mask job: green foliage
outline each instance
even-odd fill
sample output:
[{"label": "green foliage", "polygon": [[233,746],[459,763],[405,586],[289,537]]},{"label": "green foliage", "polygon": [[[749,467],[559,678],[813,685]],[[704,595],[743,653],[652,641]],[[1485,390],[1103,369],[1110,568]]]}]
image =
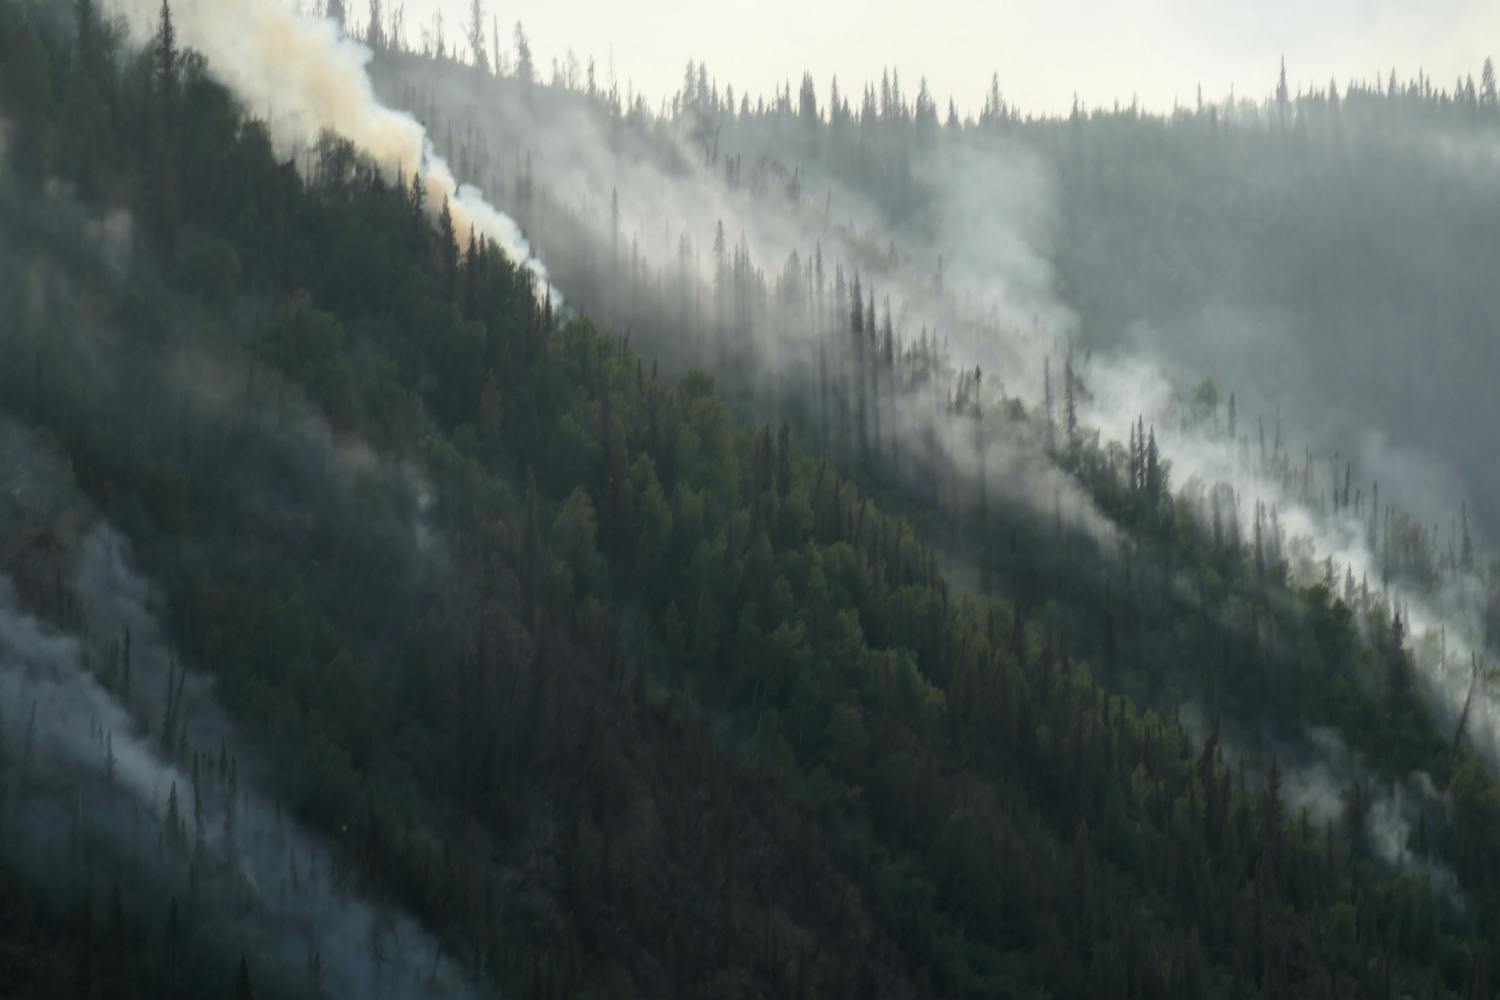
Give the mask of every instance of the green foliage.
[{"label": "green foliage", "polygon": [[[650,376],[628,345],[581,319],[554,328],[523,273],[483,240],[461,251],[348,143],[326,136],[307,178],[277,163],[262,127],[244,117],[192,59],[157,55],[155,72],[181,94],[157,136],[127,128],[161,106],[145,66],[114,75],[100,107],[123,141],[101,158],[97,188],[150,215],[164,285],[142,261],[127,291],[81,269],[75,280],[104,329],[27,347],[37,363],[0,372],[3,399],[43,399],[27,416],[57,438],[93,501],[128,530],[171,606],[174,637],[267,757],[277,794],[297,816],[332,835],[351,884],[414,909],[480,979],[509,995],[1015,996],[1460,995],[1481,979],[1496,928],[1500,791],[1479,761],[1452,762],[1404,679],[1402,657],[1323,588],[1298,591],[1209,542],[1191,512],[1171,506],[1167,464],[1142,440],[1143,477],[1129,489],[1115,455],[1079,434],[1063,457],[1108,514],[1149,541],[1116,589],[1100,580],[1100,553],[1003,509],[981,528],[1006,599],[952,589],[939,565],[943,531],[921,504],[882,496],[802,449],[792,428],[737,424],[711,376]],[[1105,685],[1154,690],[1188,670],[1211,670],[1223,690],[1280,722],[1335,721],[1388,773],[1426,767],[1454,796],[1451,858],[1476,905],[1455,911],[1421,879],[1385,871],[1338,835],[1282,815],[1275,788],[1252,787],[1170,721]],[[49,68],[70,50],[13,5],[2,5],[0,100],[24,106],[39,140],[10,154],[37,174],[62,168],[80,119],[51,97]],[[6,873],[0,941],[25,959],[0,966],[0,990],[87,994],[96,979],[69,979],[53,968],[90,951],[86,898],[56,912],[26,901]],[[169,211],[153,211],[147,175],[169,150],[186,180]],[[161,995],[160,950],[123,950],[134,995]],[[206,393],[161,358],[185,359],[237,389]],[[242,995],[271,959],[233,956]],[[1195,584],[1207,607],[1172,596],[1179,572]],[[36,235],[29,250],[56,257],[62,240]],[[0,223],[25,217],[26,205],[5,197]],[[1096,674],[1073,653],[1106,649]],[[147,902],[120,907],[144,927]]]}]

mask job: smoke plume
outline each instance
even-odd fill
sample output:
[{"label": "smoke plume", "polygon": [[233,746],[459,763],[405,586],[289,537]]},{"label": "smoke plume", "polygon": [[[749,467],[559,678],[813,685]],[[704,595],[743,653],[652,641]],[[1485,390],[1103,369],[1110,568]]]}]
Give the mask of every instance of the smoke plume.
[{"label": "smoke plume", "polygon": [[[473,990],[439,943],[390,902],[363,896],[349,860],[297,824],[258,789],[256,757],[242,747],[206,679],[180,662],[160,625],[150,584],[135,570],[127,542],[108,524],[94,521],[70,547],[66,594],[81,624],[75,632],[55,628],[24,609],[13,580],[0,576],[0,705],[5,706],[3,760],[14,762],[16,791],[0,824],[10,828],[3,850],[49,894],[99,896],[115,885],[130,905],[154,920],[164,917],[168,898],[180,903],[185,928],[204,928],[202,948],[217,950],[226,969],[239,948],[267,966],[257,976],[276,989],[335,996],[470,996]],[[44,518],[36,503],[55,503],[78,514],[84,509],[61,461],[26,431],[0,424],[0,450],[7,458],[6,502],[35,519]],[[185,930],[184,950],[192,952],[197,932]]]},{"label": "smoke plume", "polygon": [[[422,124],[409,115],[389,109],[376,98],[365,68],[372,57],[368,48],[342,34],[331,20],[303,15],[277,0],[181,0],[172,7],[181,44],[203,54],[212,73],[255,114],[263,115],[282,151],[292,154],[311,146],[326,129],[351,140],[394,178],[400,173],[421,175],[430,209],[449,203],[460,238],[471,228],[499,246],[510,258],[526,268],[551,297],[558,298],[545,267],[514,220],[491,205],[476,187],[458,184],[447,162],[436,153]],[[124,18],[138,41],[145,45],[153,37],[160,6],[151,0],[107,0],[109,8]]]}]

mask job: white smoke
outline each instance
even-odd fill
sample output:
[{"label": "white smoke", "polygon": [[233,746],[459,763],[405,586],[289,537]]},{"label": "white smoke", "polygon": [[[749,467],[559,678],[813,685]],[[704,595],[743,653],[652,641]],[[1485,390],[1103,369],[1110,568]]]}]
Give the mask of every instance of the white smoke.
[{"label": "white smoke", "polygon": [[[1140,413],[1153,422],[1160,447],[1170,459],[1175,482],[1229,483],[1239,500],[1242,523],[1259,503],[1275,509],[1285,537],[1292,579],[1305,584],[1323,580],[1331,559],[1337,597],[1346,574],[1371,589],[1373,600],[1403,617],[1413,661],[1438,724],[1455,727],[1471,690],[1471,662],[1495,663],[1495,652],[1489,649],[1483,622],[1486,597],[1483,581],[1471,572],[1448,576],[1436,586],[1420,586],[1394,578],[1385,583],[1385,566],[1372,542],[1371,513],[1329,508],[1291,494],[1249,454],[1242,431],[1251,421],[1243,410],[1240,441],[1229,441],[1221,426],[1185,420],[1180,388],[1186,381],[1182,375],[1173,378],[1168,365],[1139,356],[1107,357],[1100,355],[1085,369],[1092,393],[1083,410],[1086,419],[1102,427],[1124,427]],[[1500,766],[1500,707],[1493,692],[1480,684],[1470,707],[1464,734],[1492,766]],[[1327,455],[1312,457],[1314,493],[1331,491]],[[1361,444],[1364,453],[1378,452],[1389,462],[1391,453],[1369,436]],[[1407,454],[1401,461],[1427,469],[1428,464]]]},{"label": "white smoke", "polygon": [[[412,108],[432,122],[433,132],[463,139],[446,153],[497,193],[518,216],[535,221],[537,237],[578,304],[602,324],[640,332],[639,348],[673,367],[707,367],[724,377],[728,398],[760,392],[754,417],[776,419],[798,393],[814,394],[826,347],[829,410],[854,408],[852,376],[839,352],[847,350],[849,313],[834,309],[836,273],[851,283],[858,273],[881,314],[890,313],[897,352],[927,350],[935,371],[915,384],[870,387],[880,406],[880,433],[893,465],[916,461],[935,473],[924,480],[954,506],[973,511],[983,468],[990,502],[1024,505],[1113,547],[1119,535],[1077,483],[1049,461],[1034,423],[1008,421],[1003,414],[1008,401],[1040,402],[1045,354],[1051,350],[1053,387],[1060,386],[1062,347],[1077,318],[1057,296],[1050,256],[1051,188],[1041,159],[1023,146],[998,142],[923,152],[911,168],[918,188],[934,201],[932,215],[893,228],[884,209],[824,165],[800,163],[803,131],[745,129],[742,148],[717,150],[716,129],[693,113],[643,124],[629,114],[623,123],[582,98],[566,99],[407,55],[383,52],[373,71],[384,99]],[[971,420],[947,419],[954,380],[981,370],[988,429],[979,445]],[[764,299],[742,307],[727,286],[740,282]],[[505,174],[532,175],[534,183],[506,183]],[[673,324],[691,313],[696,324],[674,331]],[[725,276],[743,260],[750,275]]]},{"label": "white smoke", "polygon": [[[252,113],[265,116],[273,137],[285,154],[311,146],[326,129],[351,140],[394,178],[400,172],[422,174],[429,206],[434,210],[447,200],[460,238],[472,227],[476,234],[487,237],[530,273],[556,303],[561,298],[548,279],[547,270],[514,220],[491,205],[477,188],[458,184],[447,162],[436,153],[424,127],[410,115],[387,108],[376,97],[365,67],[373,56],[367,47],[343,35],[330,20],[304,15],[277,0],[180,0],[172,6],[180,44],[205,56],[210,72],[230,89]],[[161,6],[153,0],[105,0],[112,11],[122,17],[139,43],[147,44],[155,32]]]},{"label": "white smoke", "polygon": [[[337,858],[252,787],[248,766],[240,780],[214,776],[214,750],[238,745],[206,679],[181,671],[150,606],[150,587],[131,567],[128,546],[113,529],[100,524],[82,542],[72,589],[89,628],[88,639],[57,631],[21,609],[13,582],[0,576],[0,699],[11,746],[4,748],[21,773],[5,852],[40,864],[33,872],[47,883],[59,878],[60,812],[85,825],[115,858],[120,879],[145,871],[159,897],[172,895],[219,914],[217,945],[228,948],[238,940],[286,982],[297,981],[316,956],[321,987],[333,996],[470,996],[473,992],[433,938],[407,917],[351,893]],[[208,750],[198,786],[185,766],[165,756],[159,744],[164,716],[145,707],[161,702],[175,672],[184,690],[177,711],[186,746]],[[174,847],[167,825],[173,792],[186,843]],[[195,818],[195,801],[203,803],[203,822]],[[129,635],[128,655],[119,638]]]},{"label": "white smoke", "polygon": [[[608,122],[581,101],[529,102],[513,88],[489,86],[481,75],[445,73],[418,59],[395,57],[379,73],[383,90],[429,106],[486,158],[491,143],[535,151],[548,188],[595,247],[610,246],[608,192],[616,190],[623,235],[664,280],[684,265],[695,280],[712,281],[713,259],[705,250],[721,221],[729,241],[742,241],[759,267],[776,266],[795,251],[805,264],[821,248],[829,273],[839,261],[851,277],[860,258],[898,248],[901,264],[867,269],[868,284],[891,296],[897,331],[910,345],[919,327],[938,332],[960,371],[982,366],[987,388],[1037,407],[1043,394],[1043,357],[1052,355],[1052,385],[1060,403],[1064,353],[1079,324],[1051,267],[1057,196],[1043,155],[1025,143],[986,134],[949,138],[921,153],[912,173],[930,200],[921,218],[893,228],[879,209],[820,166],[797,166],[806,135],[772,121],[735,134],[746,148],[731,151],[751,182],[727,185],[705,159],[710,142],[689,114],[648,131]],[[1075,359],[1080,420],[1107,440],[1120,439],[1139,414],[1152,424],[1176,485],[1229,483],[1238,494],[1242,519],[1260,503],[1275,507],[1290,548],[1304,553],[1292,570],[1302,583],[1314,579],[1327,557],[1359,579],[1382,579],[1364,524],[1346,513],[1326,514],[1284,495],[1282,486],[1242,459],[1238,444],[1182,421],[1181,386],[1197,384],[1190,369],[1140,336],[1135,350]],[[1414,642],[1419,667],[1444,721],[1455,719],[1467,695],[1469,652],[1483,653],[1482,596],[1465,584],[1434,595],[1394,586],[1383,599],[1402,608],[1414,638],[1445,633],[1447,657],[1420,655],[1432,643]],[[996,427],[985,456],[991,493],[1053,512],[1111,546],[1118,534],[1077,486],[1048,465],[1034,442]],[[806,373],[817,365],[806,342],[828,332],[796,327],[802,313],[771,317],[757,336],[755,366]],[[1405,484],[1433,481],[1430,462],[1396,451],[1368,433],[1345,449],[1360,454],[1367,476],[1381,469]],[[917,449],[927,445],[933,402],[923,393],[889,395],[887,425]],[[936,438],[948,462],[971,484],[980,475],[979,460],[962,421],[953,421]],[[1471,712],[1470,733],[1493,761],[1500,762],[1500,715],[1487,695]],[[796,176],[804,195],[793,199],[747,193],[757,177],[774,187]],[[1267,331],[1247,320],[1240,333],[1245,342],[1261,343]],[[934,296],[930,285],[941,258],[946,294]],[[1254,419],[1248,401],[1242,400],[1242,427]],[[1443,503],[1429,494],[1427,508]]]},{"label": "white smoke", "polygon": [[[1221,721],[1217,736],[1219,753],[1227,767],[1243,769],[1248,783],[1264,787],[1268,779],[1269,761],[1274,756],[1279,773],[1281,802],[1293,818],[1304,812],[1314,829],[1324,832],[1343,832],[1354,795],[1362,795],[1367,808],[1362,820],[1363,843],[1375,858],[1392,869],[1426,875],[1435,890],[1459,909],[1466,905],[1457,875],[1446,864],[1416,848],[1423,815],[1446,815],[1449,803],[1425,772],[1414,772],[1402,780],[1383,780],[1334,731],[1320,726],[1308,730],[1296,741],[1272,740],[1261,734],[1248,734]],[[1192,742],[1201,747],[1214,733],[1201,706],[1192,701],[1178,708],[1177,719]]]},{"label": "white smoke", "polygon": [[[0,850],[44,892],[66,899],[117,883],[159,919],[169,898],[214,931],[204,940],[234,960],[242,949],[258,967],[257,978],[297,986],[315,958],[322,989],[330,996],[472,996],[475,990],[437,940],[387,901],[360,895],[347,857],[285,815],[260,782],[258,756],[244,748],[208,677],[186,668],[167,635],[150,582],[135,568],[129,544],[111,525],[95,519],[64,458],[38,435],[0,418],[0,514],[10,529],[0,543],[0,558],[29,580],[32,599],[54,602],[75,626],[56,628],[24,607],[14,578],[0,573]],[[166,820],[174,789],[184,842],[175,844]],[[27,547],[47,552],[42,573],[24,557]],[[234,776],[228,778],[218,765],[228,759]]]},{"label": "white smoke", "polygon": [[[422,59],[395,57],[378,68],[382,91],[430,108],[495,172],[491,146],[534,151],[549,196],[570,209],[550,214],[584,228],[589,249],[611,246],[609,192],[617,192],[622,237],[656,270],[649,280],[670,281],[679,267],[704,282],[702,299],[712,300],[713,256],[706,250],[720,221],[730,242],[743,242],[759,268],[776,268],[795,251],[805,265],[820,248],[829,274],[839,261],[850,277],[864,259],[867,284],[891,295],[897,335],[910,344],[921,328],[940,332],[955,369],[984,369],[985,388],[1036,406],[1043,394],[1043,358],[1050,353],[1054,396],[1061,397],[1063,356],[1079,325],[1051,266],[1058,197],[1042,149],[982,132],[947,137],[917,154],[912,175],[928,200],[918,218],[893,227],[879,209],[820,166],[800,166],[814,142],[802,126],[768,119],[738,128],[722,154],[742,163],[745,180],[727,185],[717,162],[717,131],[704,132],[694,115],[622,125],[580,100],[529,101],[517,88],[490,84],[479,74],[445,72]],[[1222,425],[1186,420],[1184,395],[1202,379],[1191,358],[1171,354],[1143,329],[1125,351],[1075,358],[1080,421],[1119,442],[1139,415],[1152,425],[1175,486],[1228,484],[1237,496],[1243,540],[1257,503],[1276,511],[1295,581],[1316,582],[1331,559],[1338,582],[1346,573],[1374,588],[1373,603],[1403,612],[1413,657],[1439,726],[1455,726],[1470,692],[1471,656],[1494,663],[1500,654],[1486,650],[1483,583],[1473,575],[1449,577],[1436,589],[1386,577],[1366,518],[1292,495],[1244,452],[1244,432],[1272,408],[1241,396],[1239,441],[1230,441]],[[1034,441],[993,421],[984,460],[991,493],[1061,516],[1111,546],[1117,533],[1078,486],[1049,466]],[[1425,455],[1394,447],[1375,430],[1352,432],[1342,451],[1360,459],[1359,479],[1384,479],[1388,493],[1424,511],[1457,509],[1456,483]],[[932,415],[944,402],[917,391],[887,397],[886,428],[905,435],[912,451],[935,447],[971,488],[982,472],[965,420],[949,420],[932,438]],[[806,374],[818,365],[808,345],[829,332],[806,324],[804,305],[766,319],[755,333],[755,368]],[[1251,316],[1206,314],[1202,342],[1223,349],[1231,332],[1239,355],[1264,350],[1267,336],[1279,345],[1269,309]],[[1465,732],[1493,765],[1500,765],[1500,703],[1481,687],[1469,712]],[[545,237],[559,269],[568,265],[561,238],[548,229]],[[628,302],[601,319],[627,325],[632,319]],[[900,265],[871,264],[888,245],[900,256]],[[1327,455],[1316,455],[1312,464],[1326,492]],[[944,294],[933,295],[931,280],[941,257]],[[775,196],[792,178],[800,182],[801,197]],[[754,379],[758,371],[735,370],[734,379]],[[772,193],[753,194],[758,178]]]},{"label": "white smoke", "polygon": [[[395,59],[380,68],[381,87],[445,116],[483,162],[486,143],[534,151],[551,196],[567,206],[590,249],[612,245],[610,191],[617,191],[621,236],[664,280],[688,271],[712,300],[713,260],[707,249],[718,223],[764,267],[775,268],[795,250],[805,264],[819,248],[830,274],[836,260],[852,275],[854,261],[899,244],[903,264],[864,275],[892,298],[898,333],[911,342],[919,326],[941,331],[959,369],[983,365],[987,383],[1035,407],[1043,393],[1042,358],[1052,355],[1052,385],[1060,398],[1062,358],[1078,324],[1051,268],[1055,197],[1042,155],[1020,143],[949,137],[920,155],[917,173],[933,197],[925,217],[898,229],[882,224],[880,210],[816,168],[801,168],[802,199],[748,196],[740,185],[727,185],[682,131],[693,127],[665,119],[648,137],[558,100],[547,103],[546,119],[527,101],[474,75],[446,73],[420,60]],[[1485,654],[1483,582],[1470,574],[1449,580],[1436,590],[1395,581],[1381,594],[1383,568],[1365,517],[1287,495],[1284,485],[1247,457],[1243,435],[1268,408],[1241,397],[1239,441],[1230,440],[1223,427],[1185,420],[1186,396],[1202,377],[1181,358],[1142,342],[1122,353],[1077,358],[1079,418],[1107,441],[1123,439],[1138,415],[1152,425],[1175,486],[1228,484],[1239,499],[1240,538],[1250,541],[1249,517],[1259,503],[1276,511],[1295,581],[1317,582],[1331,558],[1337,576],[1373,584],[1373,606],[1400,609],[1411,639],[1409,645],[1437,725],[1452,732],[1470,691],[1470,656]],[[1462,905],[1456,877],[1444,864],[1410,849],[1420,817],[1447,808],[1425,773],[1385,783],[1330,731],[1308,733],[1283,776],[1287,806],[1323,823],[1341,818],[1349,790],[1357,781],[1371,796],[1364,827],[1371,852],[1392,867],[1426,872],[1435,889]],[[985,459],[992,492],[1043,510],[1065,507],[1068,521],[1110,544],[1115,527],[1019,432],[997,428]],[[1451,482],[1439,481],[1422,455],[1401,454],[1367,431],[1344,445],[1364,466],[1362,477],[1427,484],[1424,507],[1457,506]],[[794,171],[800,137],[769,122],[742,130],[744,169],[786,179]],[[754,360],[762,368],[813,370],[806,345],[785,342],[808,331],[773,319]],[[1467,715],[1467,737],[1493,765],[1500,764],[1500,706],[1482,687]],[[889,398],[886,428],[926,428],[931,401],[916,393]],[[972,484],[982,472],[962,421],[950,421],[945,457]],[[1241,331],[1245,344],[1264,352],[1265,324],[1247,321]],[[931,294],[932,269],[942,255],[944,297]],[[563,269],[568,257],[547,228],[549,256]],[[627,325],[628,307],[600,319]],[[1315,456],[1314,468],[1326,478],[1327,456]],[[598,267],[582,252],[583,271]]]}]

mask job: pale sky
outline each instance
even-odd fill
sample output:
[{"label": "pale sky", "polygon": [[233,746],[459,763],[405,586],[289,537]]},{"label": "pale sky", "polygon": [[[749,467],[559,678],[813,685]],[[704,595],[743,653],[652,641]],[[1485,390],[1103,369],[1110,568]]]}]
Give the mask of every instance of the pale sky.
[{"label": "pale sky", "polygon": [[[1387,74],[1394,64],[1403,80],[1421,66],[1444,88],[1461,72],[1477,75],[1485,55],[1500,54],[1500,3],[1495,0],[1240,0],[1234,3],[1163,0],[1111,3],[1092,0],[868,0],[858,3],[785,0],[486,0],[487,9],[498,14],[507,47],[516,20],[524,22],[541,73],[571,48],[583,63],[593,54],[603,81],[611,54],[622,91],[630,80],[654,102],[678,89],[687,59],[704,60],[720,83],[768,95],[784,79],[797,86],[804,68],[813,72],[822,102],[834,72],[847,91],[879,77],[883,66],[896,66],[909,96],[924,74],[942,109],[951,93],[964,113],[978,109],[993,71],[999,71],[1002,93],[1027,111],[1066,111],[1076,90],[1089,106],[1129,102],[1133,93],[1156,110],[1193,102],[1200,81],[1206,98],[1235,93],[1259,98],[1273,90],[1280,55],[1286,54],[1290,86]],[[459,36],[471,0],[405,0],[407,32],[414,39],[441,8],[450,40]],[[347,0],[361,16],[368,0]]]}]

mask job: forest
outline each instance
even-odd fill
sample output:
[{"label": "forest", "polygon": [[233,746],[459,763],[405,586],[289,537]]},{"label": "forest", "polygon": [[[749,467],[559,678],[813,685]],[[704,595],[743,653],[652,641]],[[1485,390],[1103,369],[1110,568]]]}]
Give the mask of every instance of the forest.
[{"label": "forest", "polygon": [[[1460,464],[1483,452],[1484,359],[1472,331],[1493,315],[1482,260],[1494,191],[1473,162],[1425,167],[1415,147],[1439,133],[1478,147],[1500,128],[1492,68],[1447,89],[1425,79],[1331,87],[1153,115],[1128,107],[1028,119],[994,91],[973,121],[892,80],[861,94],[737,96],[698,65],[659,109],[574,65],[540,71],[519,25],[507,41],[478,1],[465,40],[403,26],[401,10],[295,12],[274,0],[240,0],[282,31],[362,113],[278,115],[257,91],[254,39],[224,37],[203,2],[0,2],[0,996],[1047,997],[1493,997],[1500,988],[1500,749],[1487,655],[1500,580],[1484,542],[1497,513],[1474,494],[1421,493],[1386,454],[1339,437],[1366,416],[1359,365],[1394,366],[1401,351],[1441,354],[1452,375],[1395,386],[1380,405],[1414,412],[1407,441]],[[1261,302],[1277,302],[1285,338],[1324,332],[1301,374],[1344,423],[1270,396],[1244,345],[1212,372],[1180,357],[1203,326],[1259,325]],[[1446,250],[1412,277],[1336,219],[1379,228],[1370,195]],[[430,143],[391,158],[381,103]],[[1253,217],[1274,253],[1227,260]],[[1305,261],[1339,238],[1347,261],[1309,276]],[[1142,368],[1153,349],[1181,359],[1181,371]],[[357,34],[374,61],[340,60]],[[1410,323],[1452,349],[1411,344]]]}]

